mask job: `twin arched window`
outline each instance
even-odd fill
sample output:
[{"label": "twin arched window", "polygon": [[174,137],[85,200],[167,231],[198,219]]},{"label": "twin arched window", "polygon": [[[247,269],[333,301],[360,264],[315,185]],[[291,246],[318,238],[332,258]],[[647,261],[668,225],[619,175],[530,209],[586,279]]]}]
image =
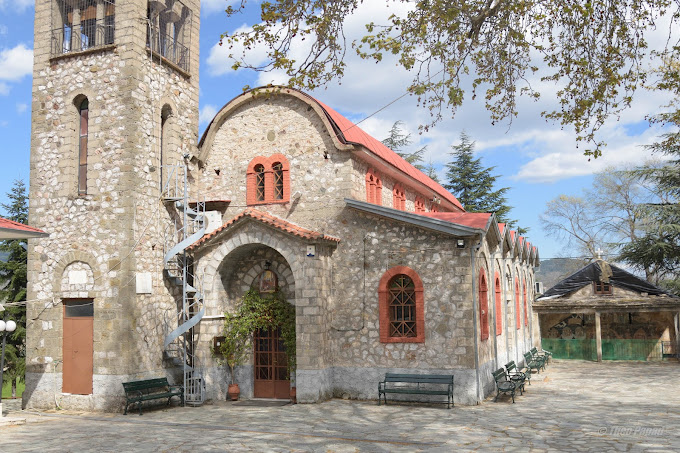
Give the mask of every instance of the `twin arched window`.
[{"label": "twin arched window", "polygon": [[366,180],[366,201],[373,204],[382,205],[382,182],[379,176],[372,168],[367,171],[365,182]]},{"label": "twin arched window", "polygon": [[273,203],[284,203],[290,201],[289,163],[283,154],[275,154],[267,158],[258,156],[251,161],[248,167],[247,176],[246,201],[248,205],[266,204]]},{"label": "twin arched window", "polygon": [[416,197],[414,205],[415,205],[415,212],[417,213],[426,212],[425,204],[424,200],[420,197]]},{"label": "twin arched window", "polygon": [[415,271],[405,266],[397,266],[387,271],[380,280],[379,287],[379,301],[380,339],[381,343],[395,343],[402,342],[421,343],[425,341],[424,328],[424,306],[422,281]]},{"label": "twin arched window", "polygon": [[405,210],[405,192],[403,188],[400,184],[395,184],[393,191],[393,209]]}]

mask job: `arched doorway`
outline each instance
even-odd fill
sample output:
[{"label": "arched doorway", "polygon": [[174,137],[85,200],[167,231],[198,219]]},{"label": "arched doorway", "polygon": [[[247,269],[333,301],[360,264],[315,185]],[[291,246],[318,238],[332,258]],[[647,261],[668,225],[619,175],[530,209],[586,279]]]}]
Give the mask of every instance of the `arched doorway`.
[{"label": "arched doorway", "polygon": [[[260,244],[248,244],[234,250],[225,258],[219,270],[220,278],[226,294],[224,309],[230,311],[237,306],[247,291],[256,290],[261,296],[266,297],[278,291],[288,304],[295,305],[295,285],[291,268],[285,258],[274,249]],[[258,329],[253,332],[252,362],[242,368],[251,367],[251,373],[252,397],[259,398],[290,399],[291,389],[291,370],[289,370],[289,359],[279,325],[270,328]]]}]

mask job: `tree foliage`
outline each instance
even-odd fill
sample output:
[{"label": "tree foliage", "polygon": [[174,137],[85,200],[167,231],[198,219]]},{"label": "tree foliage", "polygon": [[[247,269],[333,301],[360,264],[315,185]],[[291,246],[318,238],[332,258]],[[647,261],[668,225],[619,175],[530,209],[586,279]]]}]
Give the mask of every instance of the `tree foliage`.
[{"label": "tree foliage", "polygon": [[580,255],[588,259],[596,258],[601,250],[605,255],[612,255],[624,244],[629,242],[642,234],[649,219],[642,205],[653,199],[654,188],[644,184],[632,171],[631,167],[622,166],[617,168],[610,167],[594,175],[592,187],[585,189],[581,195],[560,195],[547,203],[546,208],[540,219],[546,233],[559,240],[569,249],[568,256]]},{"label": "tree foliage", "polygon": [[642,205],[649,217],[653,219],[647,226],[645,234],[633,240],[622,249],[620,258],[629,264],[639,268],[649,268],[654,269],[657,282],[665,285],[680,295],[680,48],[675,47],[672,55],[664,61],[664,65],[657,71],[659,79],[654,88],[670,92],[672,96],[665,112],[662,112],[649,119],[653,122],[666,125],[670,130],[661,136],[660,140],[648,146],[653,151],[667,156],[669,160],[660,165],[645,165],[634,171],[637,176],[655,185],[657,198],[656,202]]},{"label": "tree foliage", "polygon": [[[525,95],[537,100],[542,95],[529,80],[530,76],[557,88],[558,108],[541,114],[564,126],[573,125],[578,140],[590,143],[586,154],[600,155],[603,144],[594,135],[608,117],[616,116],[630,105],[633,94],[645,80],[644,59],[664,52],[648,49],[648,37],[663,16],[671,18],[671,28],[677,25],[680,0],[624,0],[610,1],[574,0],[384,0],[392,13],[385,23],[367,23],[365,35],[348,43],[345,31],[346,20],[356,13],[363,1],[301,0],[274,0],[259,3],[261,22],[248,28],[222,34],[220,44],[243,46],[243,55],[231,55],[234,70],[244,66],[260,71],[280,70],[287,75],[291,86],[311,90],[342,78],[346,69],[346,53],[352,51],[362,58],[380,63],[387,56],[394,55],[399,66],[414,75],[407,89],[430,114],[431,120],[424,128],[437,123],[447,110],[453,115],[462,104],[467,90],[472,99],[482,95],[492,121],[510,120],[517,115],[518,96]],[[248,64],[248,53],[263,46],[268,56],[263,64]],[[226,10],[228,17],[244,12],[249,0],[242,0],[239,4]],[[293,50],[298,51],[305,49],[302,59],[295,59]]]},{"label": "tree foliage", "polygon": [[498,221],[512,225],[516,222],[509,219],[508,215],[511,209],[508,205],[505,195],[509,188],[494,189],[498,175],[491,174],[495,167],[484,167],[480,158],[473,158],[475,143],[471,141],[468,135],[462,132],[460,143],[451,147],[453,160],[446,165],[447,171],[446,175],[447,181],[443,186],[454,194],[466,210],[470,212],[494,212]]},{"label": "tree foliage", "polygon": [[262,295],[255,289],[250,289],[244,295],[238,306],[235,313],[225,313],[225,318],[223,332],[224,338],[219,351],[215,351],[223,357],[230,369],[232,382],[234,384],[234,367],[242,364],[249,355],[253,347],[253,333],[260,329],[281,328],[281,335],[288,357],[288,372],[295,370],[296,364],[296,352],[295,307],[287,302],[279,291],[269,295]]},{"label": "tree foliage", "polygon": [[[26,240],[5,240],[0,243],[0,254],[6,254],[6,261],[0,260],[0,302],[20,302],[26,300],[27,276],[27,261]],[[26,307],[22,304],[17,305],[7,305],[3,314],[4,319],[13,319],[17,325],[16,330],[8,336],[5,354],[6,364],[3,380],[11,382],[13,395],[16,391],[16,379],[23,380],[25,373],[25,349]],[[5,212],[4,217],[23,224],[27,224],[28,218],[28,205],[25,184],[20,180],[16,180],[11,190],[7,195],[9,203],[1,205]]]},{"label": "tree foliage", "polygon": [[426,168],[423,164],[423,156],[428,146],[424,146],[417,150],[412,152],[407,152],[406,150],[412,143],[411,133],[408,133],[402,129],[403,122],[399,120],[394,123],[389,132],[389,136],[382,141],[383,144],[392,150],[416,168],[424,172],[425,172]]}]

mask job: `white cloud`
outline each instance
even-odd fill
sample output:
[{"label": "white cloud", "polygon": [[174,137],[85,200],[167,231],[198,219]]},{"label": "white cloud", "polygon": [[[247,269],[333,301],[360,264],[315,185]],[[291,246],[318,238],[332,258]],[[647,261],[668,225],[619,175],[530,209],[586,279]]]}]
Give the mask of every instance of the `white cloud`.
[{"label": "white cloud", "polygon": [[[232,68],[234,61],[229,55],[233,55],[236,59],[240,59],[243,54],[243,47],[239,44],[234,45],[232,49],[225,43],[222,45],[216,42],[210,50],[208,57],[206,61],[208,67],[208,71],[211,76],[218,76],[237,73]],[[266,59],[266,49],[263,47],[258,47],[249,51],[247,60],[249,64],[256,65],[263,63]],[[234,31],[234,33],[246,31],[253,29],[245,24]]]},{"label": "white cloud", "polygon": [[208,14],[218,12],[223,12],[228,6],[233,5],[238,2],[235,0],[201,0],[201,14]]},{"label": "white cloud", "polygon": [[0,0],[0,10],[4,11],[10,8],[10,4],[14,11],[19,12],[23,12],[30,7],[34,6],[34,0]]},{"label": "white cloud", "polygon": [[33,62],[33,50],[28,48],[24,44],[20,44],[13,48],[0,50],[0,80],[11,81],[17,81],[27,75],[31,74]]},{"label": "white cloud", "polygon": [[3,36],[8,34],[8,28],[6,25],[2,24],[0,24],[0,36]]},{"label": "white cloud", "polygon": [[8,95],[9,93],[9,87],[6,83],[0,82],[0,95]]},{"label": "white cloud", "polygon": [[205,124],[210,122],[216,115],[218,110],[216,106],[208,104],[208,105],[203,106],[199,113],[199,124]]},{"label": "white cloud", "polygon": [[16,109],[17,113],[21,114],[27,111],[28,107],[29,106],[25,103],[17,103],[16,105]]}]

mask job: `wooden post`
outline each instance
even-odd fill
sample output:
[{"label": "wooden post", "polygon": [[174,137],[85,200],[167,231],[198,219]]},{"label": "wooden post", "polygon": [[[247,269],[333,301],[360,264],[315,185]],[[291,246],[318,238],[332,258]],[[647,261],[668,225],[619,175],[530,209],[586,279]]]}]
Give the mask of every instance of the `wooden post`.
[{"label": "wooden post", "polygon": [[598,363],[602,361],[602,349],[601,330],[601,326],[600,313],[595,311],[595,327],[596,341],[597,359]]}]

